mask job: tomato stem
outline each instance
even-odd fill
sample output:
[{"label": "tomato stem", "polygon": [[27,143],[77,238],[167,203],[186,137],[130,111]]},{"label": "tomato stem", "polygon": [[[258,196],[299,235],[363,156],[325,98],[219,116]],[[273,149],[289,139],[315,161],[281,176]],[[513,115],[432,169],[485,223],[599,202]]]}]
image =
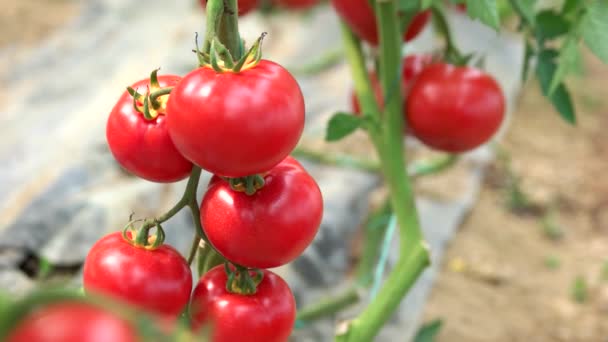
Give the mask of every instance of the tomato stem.
[{"label": "tomato stem", "polygon": [[203,53],[210,53],[212,41],[216,38],[226,47],[232,56],[233,61],[240,59],[243,53],[240,35],[238,29],[238,13],[237,0],[208,0],[206,7],[206,15],[207,23],[205,39],[203,46]]},{"label": "tomato stem", "polygon": [[353,287],[341,294],[323,300],[310,306],[304,308],[299,311],[296,317],[296,326],[308,323],[340,311],[358,302],[361,298],[361,290]]},{"label": "tomato stem", "polygon": [[370,113],[381,120],[380,129],[368,131],[380,158],[382,172],[390,192],[390,202],[396,216],[400,232],[400,253],[399,260],[376,297],[370,304],[336,339],[342,341],[371,341],[392,315],[407,292],[415,282],[422,271],[429,263],[429,254],[421,232],[411,181],[406,168],[403,144],[404,113],[402,106],[401,91],[396,91],[401,83],[394,80],[401,74],[401,50],[402,36],[400,31],[396,0],[375,1],[375,11],[380,37],[379,73],[384,94],[392,93],[385,101],[384,115],[380,115],[368,78],[360,43],[348,28],[343,29],[347,55],[353,71],[356,92],[365,113]]},{"label": "tomato stem", "polygon": [[455,44],[446,18],[443,12],[439,6],[432,6],[433,20],[437,28],[440,33],[444,38],[446,42],[445,53],[445,59],[452,64],[461,66],[467,64],[469,57],[463,55],[460,51]]}]

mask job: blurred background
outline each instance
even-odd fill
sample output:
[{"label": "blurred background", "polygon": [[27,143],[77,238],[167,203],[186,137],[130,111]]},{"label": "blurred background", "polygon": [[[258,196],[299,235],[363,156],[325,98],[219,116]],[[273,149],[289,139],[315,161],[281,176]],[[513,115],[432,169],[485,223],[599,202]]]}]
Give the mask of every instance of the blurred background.
[{"label": "blurred background", "polygon": [[[378,341],[408,341],[426,322],[441,322],[437,341],[605,341],[608,336],[608,183],[605,176],[608,164],[608,142],[603,134],[608,127],[608,100],[605,95],[608,68],[584,49],[581,69],[567,80],[578,113],[578,125],[572,126],[559,119],[550,103],[543,97],[534,78],[522,85],[523,40],[513,30],[517,23],[504,12],[505,27],[499,34],[450,9],[449,21],[460,49],[485,55],[485,69],[497,78],[507,97],[510,112],[495,143],[465,155],[455,166],[442,173],[417,179],[416,188],[424,232],[432,248],[434,262],[401,306],[394,320],[384,329]],[[105,144],[106,117],[125,87],[161,66],[161,73],[184,74],[196,67],[193,32],[204,32],[204,12],[197,1],[73,0],[0,0],[0,249],[0,290],[20,296],[37,286],[62,282],[79,287],[81,267],[89,247],[103,235],[122,228],[133,211],[139,217],[158,215],[180,199],[185,183],[162,185],[139,180],[120,170]],[[349,110],[351,81],[347,64],[343,61],[338,20],[327,2],[307,11],[279,10],[266,14],[256,12],[241,18],[240,31],[248,42],[267,31],[263,55],[284,65],[297,77],[306,98],[307,125],[299,150],[351,156],[374,160],[371,144],[361,132],[331,145],[322,141],[327,120],[336,111]],[[301,258],[279,270],[293,289],[299,308],[346,289],[357,261],[366,219],[386,194],[376,173],[302,159],[319,184],[325,198],[325,215],[318,237]],[[360,306],[322,322],[298,325],[294,341],[330,341],[336,320],[350,317]],[[193,233],[189,215],[185,210],[165,225],[168,242],[186,254]],[[440,45],[429,24],[421,36],[406,47],[406,53],[432,51]],[[408,138],[409,160],[436,155]],[[394,245],[390,250],[389,266],[398,255]]]}]

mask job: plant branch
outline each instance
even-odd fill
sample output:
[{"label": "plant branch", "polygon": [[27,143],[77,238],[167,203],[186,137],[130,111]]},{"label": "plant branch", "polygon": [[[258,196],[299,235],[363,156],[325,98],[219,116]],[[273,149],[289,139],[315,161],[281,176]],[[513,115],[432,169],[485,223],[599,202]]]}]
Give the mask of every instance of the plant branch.
[{"label": "plant branch", "polygon": [[307,323],[335,313],[340,311],[347,307],[357,303],[360,299],[360,291],[355,288],[351,288],[342,294],[328,298],[303,309],[298,312],[296,319],[300,324]]}]

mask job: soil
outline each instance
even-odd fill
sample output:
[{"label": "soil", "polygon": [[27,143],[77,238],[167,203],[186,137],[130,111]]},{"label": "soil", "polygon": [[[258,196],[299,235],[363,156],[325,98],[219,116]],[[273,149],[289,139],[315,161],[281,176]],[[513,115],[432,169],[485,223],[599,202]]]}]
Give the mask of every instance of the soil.
[{"label": "soil", "polygon": [[486,180],[478,203],[448,248],[442,270],[425,311],[425,321],[441,318],[443,322],[438,341],[590,341],[605,341],[608,335],[608,188],[605,172],[608,168],[608,142],[604,130],[608,129],[608,100],[605,96],[604,83],[608,75],[608,68],[592,56],[585,56],[586,70],[585,75],[572,77],[569,82],[578,112],[578,124],[575,128],[562,121],[539,91],[535,80],[529,83],[524,89],[510,128],[501,146],[503,158],[497,160]]},{"label": "soil", "polygon": [[45,37],[54,30],[64,24],[77,13],[78,6],[76,0],[0,0],[0,21],[3,25],[0,31],[0,48],[10,45],[15,45],[19,47],[26,45],[30,45]]}]

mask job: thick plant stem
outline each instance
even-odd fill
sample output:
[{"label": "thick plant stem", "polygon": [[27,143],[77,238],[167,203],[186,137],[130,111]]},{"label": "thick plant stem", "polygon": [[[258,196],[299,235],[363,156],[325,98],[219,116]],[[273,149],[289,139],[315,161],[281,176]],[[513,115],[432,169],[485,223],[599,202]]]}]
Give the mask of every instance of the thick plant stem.
[{"label": "thick plant stem", "polygon": [[[375,13],[379,24],[380,44],[380,75],[383,91],[387,95],[380,133],[369,131],[380,158],[383,174],[390,192],[391,205],[397,218],[400,236],[400,255],[399,260],[375,299],[350,325],[348,330],[339,336],[336,340],[361,341],[372,341],[382,327],[392,315],[405,295],[429,262],[429,255],[421,232],[410,179],[406,171],[402,137],[404,125],[399,77],[401,68],[401,57],[400,53],[401,37],[398,22],[396,0],[376,0],[375,5]],[[352,68],[361,68],[352,64],[357,58],[350,59]],[[344,35],[348,45],[348,36]]]},{"label": "thick plant stem", "polygon": [[243,55],[241,41],[238,29],[238,15],[237,0],[208,0],[206,7],[206,20],[207,24],[204,44],[203,47],[203,52],[210,53],[211,42],[216,36],[224,46],[228,49],[235,60],[239,59]]}]

